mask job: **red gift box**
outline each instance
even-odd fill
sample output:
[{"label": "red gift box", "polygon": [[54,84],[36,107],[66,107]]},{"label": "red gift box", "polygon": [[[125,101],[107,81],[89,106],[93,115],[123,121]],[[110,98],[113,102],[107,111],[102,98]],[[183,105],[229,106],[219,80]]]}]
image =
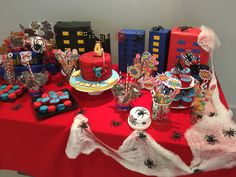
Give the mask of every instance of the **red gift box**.
[{"label": "red gift box", "polygon": [[176,65],[177,60],[181,58],[181,53],[186,52],[184,51],[189,50],[193,52],[196,56],[200,56],[200,63],[203,64],[208,64],[209,54],[200,47],[197,42],[198,36],[200,34],[201,30],[198,28],[186,28],[184,29],[180,27],[174,27],[171,31],[170,43],[169,48],[168,60],[167,65],[167,70],[169,70],[174,67],[175,63]]}]

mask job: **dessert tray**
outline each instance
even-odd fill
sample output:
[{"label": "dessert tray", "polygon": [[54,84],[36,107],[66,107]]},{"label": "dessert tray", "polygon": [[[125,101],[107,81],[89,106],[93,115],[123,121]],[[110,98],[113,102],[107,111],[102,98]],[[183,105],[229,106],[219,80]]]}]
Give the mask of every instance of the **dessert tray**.
[{"label": "dessert tray", "polygon": [[93,82],[85,80],[82,78],[80,70],[73,72],[72,74],[69,81],[70,85],[76,89],[77,90],[82,92],[86,92],[91,95],[96,95],[100,94],[104,91],[109,89],[113,87],[113,85],[117,83],[119,80],[119,76],[117,72],[113,70],[112,71],[112,76],[106,80],[99,82]]}]

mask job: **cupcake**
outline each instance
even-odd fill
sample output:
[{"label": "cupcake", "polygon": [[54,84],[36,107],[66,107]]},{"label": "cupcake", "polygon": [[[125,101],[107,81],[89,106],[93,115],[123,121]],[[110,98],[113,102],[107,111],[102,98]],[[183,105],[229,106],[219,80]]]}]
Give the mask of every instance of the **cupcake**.
[{"label": "cupcake", "polygon": [[182,94],[180,94],[176,95],[177,96],[173,99],[172,103],[172,107],[177,107],[181,104]]},{"label": "cupcake", "polygon": [[183,96],[181,102],[184,107],[187,107],[191,106],[193,99],[192,98],[187,96]]},{"label": "cupcake", "polygon": [[41,102],[37,102],[37,101],[33,103],[33,107],[36,109],[37,109],[43,104]]},{"label": "cupcake", "polygon": [[1,94],[1,99],[6,100],[8,99],[8,93],[5,93]]},{"label": "cupcake", "polygon": [[59,98],[55,98],[50,100],[50,104],[55,105],[59,103],[60,101],[60,99]]},{"label": "cupcake", "polygon": [[65,109],[65,105],[63,104],[58,104],[56,107],[57,111],[60,111]]},{"label": "cupcake", "polygon": [[195,90],[193,88],[189,90],[188,95],[190,97],[194,97],[195,95]]},{"label": "cupcake", "polygon": [[51,105],[49,106],[48,107],[48,112],[55,112],[56,110],[56,106],[55,105]]},{"label": "cupcake", "polygon": [[65,107],[69,107],[72,106],[72,102],[70,100],[66,100],[64,103]]},{"label": "cupcake", "polygon": [[41,100],[42,104],[44,104],[48,105],[50,102],[50,98],[48,97],[43,98]]},{"label": "cupcake", "polygon": [[17,97],[16,93],[9,93],[8,98],[11,100],[18,98]]},{"label": "cupcake", "polygon": [[192,81],[192,78],[190,76],[184,75],[185,76],[181,76],[180,80],[181,80],[182,87],[185,88],[190,86]]}]

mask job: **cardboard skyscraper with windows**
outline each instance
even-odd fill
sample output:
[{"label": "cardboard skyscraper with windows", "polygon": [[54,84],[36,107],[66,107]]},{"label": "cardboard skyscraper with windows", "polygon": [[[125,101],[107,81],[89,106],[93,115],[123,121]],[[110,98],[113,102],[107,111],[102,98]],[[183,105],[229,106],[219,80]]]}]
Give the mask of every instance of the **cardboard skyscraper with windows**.
[{"label": "cardboard skyscraper with windows", "polygon": [[149,52],[156,57],[158,62],[159,62],[158,69],[157,73],[161,73],[166,71],[167,63],[168,52],[170,35],[170,30],[168,29],[164,29],[163,27],[159,26],[157,27],[153,27],[149,32]]}]

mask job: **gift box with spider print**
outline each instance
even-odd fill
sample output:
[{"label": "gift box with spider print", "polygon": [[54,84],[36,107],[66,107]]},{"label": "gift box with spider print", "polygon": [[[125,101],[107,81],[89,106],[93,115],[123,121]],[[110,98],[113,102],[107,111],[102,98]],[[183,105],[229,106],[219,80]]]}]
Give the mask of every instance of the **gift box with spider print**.
[{"label": "gift box with spider print", "polygon": [[168,50],[169,45],[170,31],[169,29],[165,29],[161,26],[156,26],[158,27],[153,27],[149,32],[149,47],[148,49],[150,53],[156,57],[159,63],[158,66],[158,73],[161,73],[166,71],[167,62]]},{"label": "gift box with spider print", "polygon": [[200,63],[206,65],[208,64],[209,54],[200,47],[197,42],[198,38],[198,34],[199,35],[201,31],[199,28],[195,28],[184,26],[180,27],[175,27],[171,30],[170,41],[168,57],[167,66],[167,70],[169,70],[174,67],[174,66],[177,62],[178,59],[181,59],[181,53],[186,52],[184,51],[188,50],[200,57]]},{"label": "gift box with spider print", "polygon": [[129,66],[133,64],[133,59],[134,59],[136,54],[138,53],[141,54],[144,52],[145,42],[145,31],[143,30],[136,30],[128,29],[124,29],[118,32],[118,58],[119,70],[123,72],[126,72],[127,70],[127,66]]}]

